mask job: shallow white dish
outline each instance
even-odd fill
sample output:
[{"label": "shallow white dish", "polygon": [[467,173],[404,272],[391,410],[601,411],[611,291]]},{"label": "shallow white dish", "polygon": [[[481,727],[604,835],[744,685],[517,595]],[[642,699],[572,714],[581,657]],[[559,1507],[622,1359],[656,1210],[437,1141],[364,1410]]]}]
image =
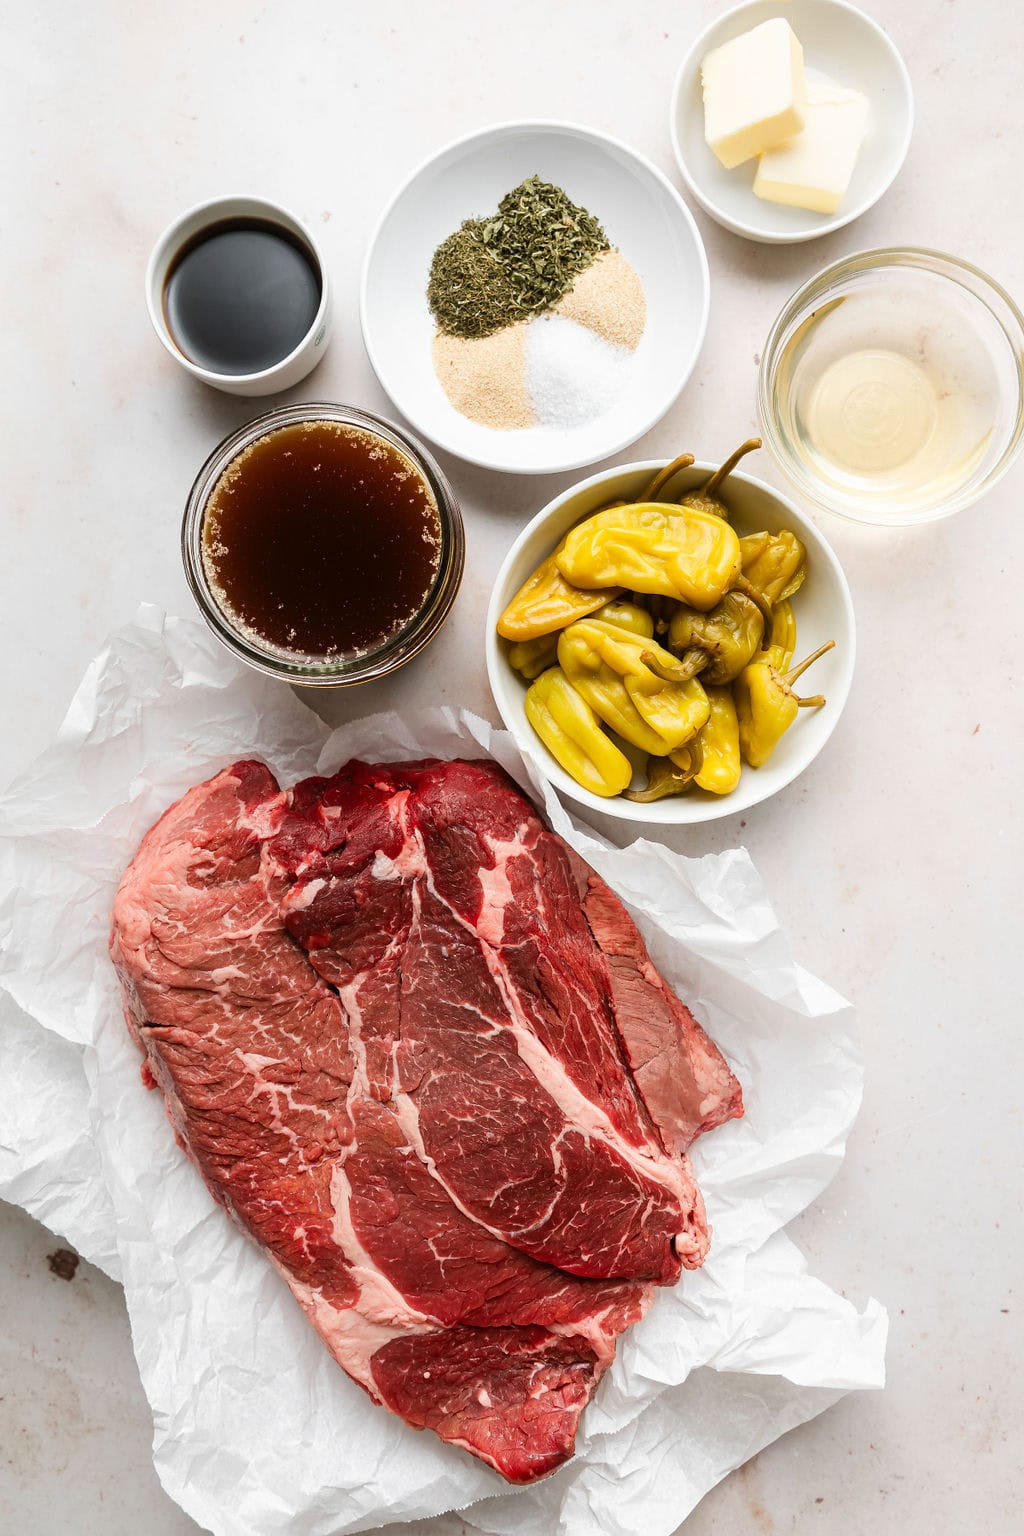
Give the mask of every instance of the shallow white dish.
[{"label": "shallow white dish", "polygon": [[[523,582],[573,525],[608,502],[636,495],[663,461],[650,460],[600,471],[554,499],[524,528],[507,555],[492,589],[486,624],[486,663],[491,692],[503,721],[521,747],[560,794],[584,808],[632,823],[667,826],[701,823],[748,810],[785,788],[810,764],[826,744],[845,706],[852,680],[855,658],[855,619],[850,591],[837,557],[815,526],[781,492],[738,470],[730,476],[724,493],[732,514],[731,521],[740,534],[789,527],[804,543],[808,551],[809,575],[793,601],[798,630],[796,662],[831,638],[837,646],[814,664],[809,691],[824,693],[828,702],[821,709],[804,709],[762,769],[744,767],[737,790],[723,797],[699,791],[646,804],[597,796],[577,785],[548,752],[527,721],[524,706],[526,684],[508,663],[508,643],[496,634],[497,618]],[[667,486],[678,495],[703,482],[717,465],[698,463],[676,474]],[[633,787],[644,785],[643,754],[626,748],[637,769]]]},{"label": "shallow white dish", "polygon": [[[710,280],[703,244],[689,209],[664,175],[627,145],[593,130],[567,123],[523,122],[495,126],[453,143],[420,166],[387,207],[369,245],[362,276],[361,319],[364,340],[375,374],[399,410],[416,429],[439,446],[472,463],[509,472],[546,473],[576,468],[621,451],[655,424],[675,400],[691,374],[706,332]],[[437,246],[467,218],[493,211],[503,194],[534,173],[563,187],[571,198],[591,211],[642,278],[647,297],[647,325],[620,399],[602,416],[576,428],[536,427],[518,431],[496,431],[468,420],[450,404],[435,374],[430,353],[434,330],[425,295],[431,259]]]},{"label": "shallow white dish", "polygon": [[[806,241],[837,230],[866,212],[889,188],[904,162],[912,133],[914,113],[912,88],[906,66],[888,35],[867,15],[841,0],[749,0],[717,18],[696,39],[677,72],[670,107],[670,131],[674,152],[684,182],[701,207],[722,226],[744,237],[769,244]],[[775,16],[787,19],[803,47],[805,68],[809,78],[824,75],[867,96],[871,105],[868,128],[846,196],[836,214],[823,214],[764,201],[753,194],[755,159],[726,171],[705,142],[700,65],[707,52]]]}]

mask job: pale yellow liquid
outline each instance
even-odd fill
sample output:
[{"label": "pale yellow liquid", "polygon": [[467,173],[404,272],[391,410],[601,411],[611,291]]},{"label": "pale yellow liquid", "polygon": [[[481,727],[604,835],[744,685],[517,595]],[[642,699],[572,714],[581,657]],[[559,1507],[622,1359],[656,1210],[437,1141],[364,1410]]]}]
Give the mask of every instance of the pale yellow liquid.
[{"label": "pale yellow liquid", "polygon": [[932,475],[936,459],[943,456],[938,434],[942,400],[934,384],[922,368],[894,351],[860,350],[834,360],[808,392],[806,415],[808,445],[836,467],[859,476],[891,476],[899,470],[899,478],[914,486]]},{"label": "pale yellow liquid", "polygon": [[790,339],[780,360],[775,382],[777,409],[790,446],[822,489],[823,498],[877,515],[912,513],[939,506],[970,481],[988,452],[993,436],[996,390],[986,350],[949,314],[905,302],[880,303],[876,297],[854,295],[814,311]]}]

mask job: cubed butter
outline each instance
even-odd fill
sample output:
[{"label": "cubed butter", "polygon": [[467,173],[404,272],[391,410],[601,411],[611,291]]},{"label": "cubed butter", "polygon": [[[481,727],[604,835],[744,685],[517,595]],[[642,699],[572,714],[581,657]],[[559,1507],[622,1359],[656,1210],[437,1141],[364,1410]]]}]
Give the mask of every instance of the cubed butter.
[{"label": "cubed butter", "polygon": [[863,94],[832,83],[812,82],[807,85],[805,126],[802,131],[787,142],[761,154],[753,190],[761,199],[824,213],[836,213],[848,189],[868,122],[869,102]]},{"label": "cubed butter", "polygon": [[711,51],[701,63],[706,142],[724,166],[729,170],[799,132],[804,124],[804,89],[802,47],[785,18],[774,18]]}]

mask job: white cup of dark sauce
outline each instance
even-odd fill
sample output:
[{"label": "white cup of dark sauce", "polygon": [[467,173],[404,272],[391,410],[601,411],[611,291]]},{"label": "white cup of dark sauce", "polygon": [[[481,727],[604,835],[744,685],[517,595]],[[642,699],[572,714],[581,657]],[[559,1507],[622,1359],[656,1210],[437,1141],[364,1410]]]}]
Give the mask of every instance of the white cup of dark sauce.
[{"label": "white cup of dark sauce", "polygon": [[181,215],[165,230],[152,250],[145,275],[149,316],[160,340],[177,362],[196,378],[222,391],[243,396],[259,396],[286,390],[307,376],[325,354],[331,327],[331,297],[325,264],[313,236],[292,213],[275,203],[254,196],[226,196],[197,205]]}]

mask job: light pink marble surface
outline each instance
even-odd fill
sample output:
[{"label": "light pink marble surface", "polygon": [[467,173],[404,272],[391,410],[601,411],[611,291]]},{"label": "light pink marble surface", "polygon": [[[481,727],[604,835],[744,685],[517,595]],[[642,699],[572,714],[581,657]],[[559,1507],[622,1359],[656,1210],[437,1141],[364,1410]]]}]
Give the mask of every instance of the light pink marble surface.
[{"label": "light pink marble surface", "polygon": [[[2,640],[6,659],[0,769],[6,778],[48,742],[87,659],[142,598],[190,611],[177,551],[179,514],[193,473],[214,443],[253,408],[193,385],[158,346],[146,319],[141,276],[150,242],[180,207],[225,190],[256,190],[286,202],[317,226],[336,282],[338,330],[326,363],[293,398],[332,398],[386,410],[358,338],[357,280],[366,238],[390,191],[429,150],[490,121],[535,116],[576,118],[630,140],[674,177],[665,119],[672,74],[693,32],[720,8],[707,1],[522,0],[501,7],[462,0],[377,0],[361,7],[310,0],[278,7],[182,0],[172,7],[61,3],[4,8],[2,264],[4,275]],[[955,520],[914,532],[873,532],[821,517],[851,580],[861,630],[857,682],[839,731],[812,769],[778,801],[674,840],[688,853],[747,843],[805,962],[858,1002],[868,1074],[865,1106],[841,1176],[793,1230],[821,1275],[857,1300],[875,1293],[892,1311],[889,1388],[853,1397],[769,1449],[711,1494],[686,1525],[687,1536],[973,1534],[1008,1536],[1021,1530],[1022,1047],[1019,993],[1022,715],[1019,695],[1021,468],[981,506]],[[881,205],[836,236],[790,249],[749,246],[698,215],[712,267],[712,322],[696,375],[667,419],[638,445],[637,457],[691,449],[715,459],[754,428],[755,363],[770,322],[788,292],[825,263],[859,247],[910,242],[963,254],[1024,295],[1020,185],[1024,127],[1021,24],[999,0],[876,0],[871,8],[905,53],[917,94],[917,130],[905,170]],[[84,1264],[69,1284],[47,1269],[58,1240],[8,1206],[0,1211],[0,1536],[180,1536],[197,1529],[161,1492],[149,1459],[150,1428],[119,1289]],[[468,574],[453,619],[427,656],[390,683],[329,700],[333,721],[401,702],[458,702],[490,714],[480,630],[491,580],[516,529],[572,476],[517,480],[447,462],[467,514]],[[446,1520],[420,1530],[454,1536],[461,1522]]]}]

